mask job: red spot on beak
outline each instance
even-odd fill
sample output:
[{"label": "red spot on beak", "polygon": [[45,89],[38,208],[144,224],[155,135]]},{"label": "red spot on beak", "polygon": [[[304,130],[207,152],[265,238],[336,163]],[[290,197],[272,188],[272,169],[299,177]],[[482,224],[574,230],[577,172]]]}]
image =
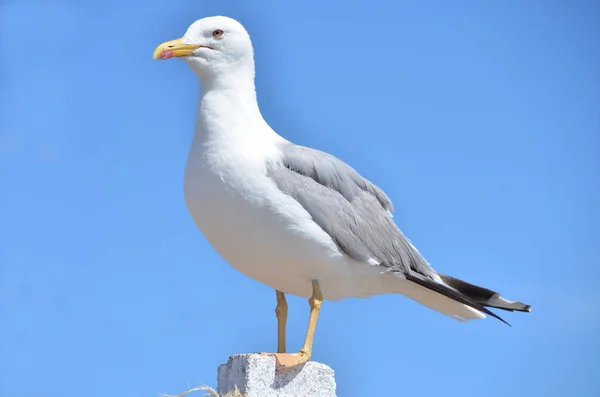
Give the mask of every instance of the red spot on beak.
[{"label": "red spot on beak", "polygon": [[168,50],[161,52],[159,56],[159,59],[165,60],[170,58],[174,55],[172,55],[172,51]]}]

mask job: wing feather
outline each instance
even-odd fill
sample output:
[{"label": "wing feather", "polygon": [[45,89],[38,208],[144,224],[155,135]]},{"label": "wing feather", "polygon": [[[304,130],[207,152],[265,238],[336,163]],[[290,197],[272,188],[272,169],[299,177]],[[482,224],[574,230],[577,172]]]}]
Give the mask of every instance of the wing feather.
[{"label": "wing feather", "polygon": [[378,187],[363,177],[347,164],[329,154],[313,149],[289,143],[282,148],[284,155],[282,163],[270,165],[269,173],[280,189],[294,198],[310,213],[314,221],[329,234],[343,251],[351,258],[365,262],[372,258],[391,271],[403,273],[414,271],[428,277],[436,278],[437,274],[403,234],[392,219],[393,204],[387,195]]},{"label": "wing feather", "polygon": [[342,251],[351,258],[369,265],[385,266],[388,271],[401,274],[410,281],[506,322],[481,304],[445,284],[418,251],[404,235],[392,219],[393,205],[388,196],[378,187],[342,161],[331,155],[318,150],[287,143],[282,146],[283,157],[280,162],[269,164],[268,173],[281,191],[291,196],[306,209],[313,219],[335,242]]}]

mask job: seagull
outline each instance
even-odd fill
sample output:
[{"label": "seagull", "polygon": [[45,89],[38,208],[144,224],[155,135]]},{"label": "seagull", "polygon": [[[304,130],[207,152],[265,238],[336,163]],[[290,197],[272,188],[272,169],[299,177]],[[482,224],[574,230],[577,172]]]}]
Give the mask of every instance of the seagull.
[{"label": "seagull", "polygon": [[[323,300],[337,301],[347,298],[364,298],[381,294],[400,294],[462,323],[491,316],[509,324],[487,308],[526,312],[531,310],[529,305],[505,299],[497,292],[435,271],[393,221],[393,203],[384,192],[346,163],[326,152],[295,144],[276,133],[264,119],[258,105],[255,87],[255,65],[252,42],[248,33],[241,23],[229,17],[215,16],[200,19],[191,24],[182,38],[160,44],[153,53],[153,59],[180,58],[188,64],[200,80],[201,89],[194,133],[185,168],[184,193],[186,207],[201,233],[222,258],[241,273],[274,289],[277,302],[275,311],[278,325],[277,353],[263,353],[275,356],[277,368],[298,366],[310,360],[317,321]],[[304,346],[296,353],[286,352],[286,326],[288,311],[286,293],[306,298],[311,306]]]}]

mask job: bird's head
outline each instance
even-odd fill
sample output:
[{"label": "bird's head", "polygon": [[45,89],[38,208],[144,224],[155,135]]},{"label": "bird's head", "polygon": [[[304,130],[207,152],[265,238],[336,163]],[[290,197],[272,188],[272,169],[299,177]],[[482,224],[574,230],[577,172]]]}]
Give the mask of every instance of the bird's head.
[{"label": "bird's head", "polygon": [[153,59],[159,59],[164,60],[172,58],[180,58],[189,64],[202,80],[214,79],[220,75],[246,71],[254,73],[253,49],[249,35],[243,26],[237,21],[231,18],[220,16],[201,18],[194,22],[188,29],[182,38],[166,42],[160,45],[154,50]]}]

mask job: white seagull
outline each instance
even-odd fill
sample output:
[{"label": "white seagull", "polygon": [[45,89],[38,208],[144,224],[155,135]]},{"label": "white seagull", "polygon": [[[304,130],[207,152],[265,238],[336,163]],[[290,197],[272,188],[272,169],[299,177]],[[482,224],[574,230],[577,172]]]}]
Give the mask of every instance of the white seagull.
[{"label": "white seagull", "polygon": [[[228,263],[247,276],[274,289],[277,297],[278,347],[275,355],[278,368],[302,364],[310,360],[317,318],[323,301],[392,293],[404,295],[434,310],[460,321],[485,318],[487,314],[504,321],[485,307],[530,312],[530,306],[503,298],[497,292],[436,272],[402,233],[392,219],[393,203],[383,191],[339,159],[325,152],[294,144],[276,133],[261,116],[255,90],[255,69],[252,43],[248,33],[237,20],[217,15],[194,21],[182,38],[161,44],[154,50],[153,59],[181,58],[193,69],[202,84],[193,140],[185,168],[184,191],[186,205],[197,226],[212,246]],[[298,353],[286,354],[285,334],[287,315],[286,293],[309,298],[310,314],[305,343]]]}]

